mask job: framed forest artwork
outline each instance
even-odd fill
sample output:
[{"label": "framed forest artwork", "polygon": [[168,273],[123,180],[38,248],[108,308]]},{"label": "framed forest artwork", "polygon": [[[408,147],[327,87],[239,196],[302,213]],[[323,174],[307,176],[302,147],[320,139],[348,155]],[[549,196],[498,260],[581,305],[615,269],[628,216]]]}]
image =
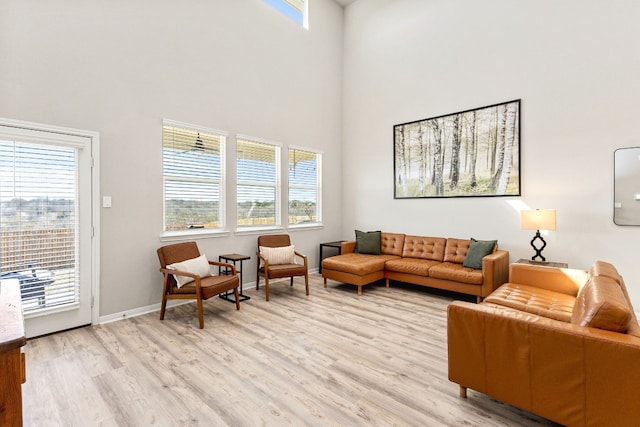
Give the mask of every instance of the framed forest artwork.
[{"label": "framed forest artwork", "polygon": [[520,196],[520,99],[508,102],[407,123],[394,125],[394,199],[414,198]]}]

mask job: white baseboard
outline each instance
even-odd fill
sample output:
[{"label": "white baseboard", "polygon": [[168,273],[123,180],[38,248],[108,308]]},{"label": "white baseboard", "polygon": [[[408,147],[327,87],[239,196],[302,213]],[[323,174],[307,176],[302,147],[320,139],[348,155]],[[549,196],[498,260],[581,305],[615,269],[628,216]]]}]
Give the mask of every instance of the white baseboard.
[{"label": "white baseboard", "polygon": [[[104,316],[99,316],[99,324],[104,324],[112,322],[142,315],[154,312],[159,312],[162,304],[158,303],[125,311]],[[195,303],[195,300],[187,300],[183,301],[167,301],[167,308],[174,307],[184,304],[191,303]]]},{"label": "white baseboard", "polygon": [[[138,316],[154,312],[160,312],[161,303],[157,303],[150,305],[137,308],[99,317],[99,324],[104,324],[116,321]],[[167,302],[167,308],[174,307],[184,304],[191,303],[195,303],[195,300],[178,301],[174,300]],[[243,284],[243,291],[249,289],[255,289],[255,282],[251,285]],[[317,267],[316,269],[309,269],[310,274],[318,271]],[[271,282],[277,282],[289,279],[276,279]]]}]

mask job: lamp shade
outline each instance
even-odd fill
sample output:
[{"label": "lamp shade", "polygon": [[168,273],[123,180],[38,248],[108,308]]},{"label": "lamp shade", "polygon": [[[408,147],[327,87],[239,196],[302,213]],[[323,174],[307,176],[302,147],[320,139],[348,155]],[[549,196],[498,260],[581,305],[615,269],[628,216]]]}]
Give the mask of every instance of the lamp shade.
[{"label": "lamp shade", "polygon": [[524,210],[520,211],[521,217],[521,229],[526,230],[556,230],[556,209],[537,209],[535,210]]}]

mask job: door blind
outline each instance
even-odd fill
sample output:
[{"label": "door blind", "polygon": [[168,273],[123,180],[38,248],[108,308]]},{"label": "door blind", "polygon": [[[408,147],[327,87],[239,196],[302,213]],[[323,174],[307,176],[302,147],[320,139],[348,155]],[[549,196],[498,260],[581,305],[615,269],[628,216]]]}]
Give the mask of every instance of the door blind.
[{"label": "door blind", "polygon": [[29,312],[64,305],[77,303],[79,298],[78,273],[78,251],[77,162],[76,148],[18,141],[0,138],[0,280],[19,280],[24,311]]}]

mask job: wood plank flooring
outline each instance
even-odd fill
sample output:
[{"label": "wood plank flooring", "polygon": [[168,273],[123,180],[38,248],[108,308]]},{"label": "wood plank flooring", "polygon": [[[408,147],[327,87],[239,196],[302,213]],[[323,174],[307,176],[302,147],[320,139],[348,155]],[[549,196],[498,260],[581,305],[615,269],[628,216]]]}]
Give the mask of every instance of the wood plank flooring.
[{"label": "wood plank flooring", "polygon": [[199,330],[195,303],[168,309],[164,321],[159,321],[158,312],[94,327],[81,328],[27,341],[27,381],[23,386],[23,406],[25,426],[415,426],[549,426],[555,424],[470,390],[468,399],[459,398],[457,385],[447,380],[446,305],[458,296],[395,283],[389,290],[383,284],[366,286],[362,297],[356,296],[356,288],[330,281],[325,290],[320,275],[312,274],[309,298],[299,278],[291,288],[287,282],[272,283],[269,302],[264,301],[264,288],[244,290],[252,299],[242,303],[238,313],[234,304],[217,298],[205,302],[205,329]]}]

